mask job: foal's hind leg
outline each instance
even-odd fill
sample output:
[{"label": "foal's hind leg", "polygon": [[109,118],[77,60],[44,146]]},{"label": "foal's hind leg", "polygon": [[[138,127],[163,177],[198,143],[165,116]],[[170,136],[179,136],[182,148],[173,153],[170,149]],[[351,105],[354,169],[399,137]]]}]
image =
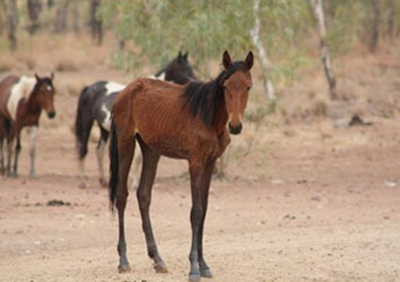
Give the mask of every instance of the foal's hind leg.
[{"label": "foal's hind leg", "polygon": [[166,266],[159,254],[152,230],[151,222],[149,213],[149,209],[151,201],[152,188],[154,181],[156,173],[157,167],[160,157],[160,155],[147,146],[138,136],[139,143],[142,150],[143,163],[139,186],[137,192],[137,197],[141,214],[142,222],[142,227],[145,234],[148,252],[149,257],[153,259],[156,272],[164,273],[168,272]]},{"label": "foal's hind leg", "polygon": [[100,183],[103,187],[107,187],[108,184],[105,177],[104,168],[104,160],[105,150],[109,134],[106,130],[101,127],[100,128],[101,132],[101,136],[97,146],[97,152],[96,150],[97,155],[98,165],[100,177],[99,179]]},{"label": "foal's hind leg", "polygon": [[128,137],[129,138],[120,138],[118,144],[119,165],[118,182],[117,192],[116,199],[116,206],[118,211],[119,223],[119,239],[117,248],[119,253],[120,259],[120,263],[118,268],[120,273],[125,272],[130,272],[130,267],[129,262],[126,255],[126,245],[124,227],[124,213],[127,199],[128,195],[127,182],[128,176],[134,153],[135,143],[133,139]]}]

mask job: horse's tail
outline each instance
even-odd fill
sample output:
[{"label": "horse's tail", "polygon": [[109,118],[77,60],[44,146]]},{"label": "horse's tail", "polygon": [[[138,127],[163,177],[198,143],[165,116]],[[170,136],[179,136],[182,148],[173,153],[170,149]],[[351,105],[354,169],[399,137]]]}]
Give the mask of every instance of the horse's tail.
[{"label": "horse's tail", "polygon": [[84,139],[85,139],[85,126],[84,117],[85,111],[84,107],[86,98],[86,94],[89,87],[85,87],[81,92],[81,93],[79,97],[77,111],[75,123],[75,128],[76,146],[79,155],[79,159],[83,159],[87,153],[87,145]]},{"label": "horse's tail", "polygon": [[110,206],[111,210],[113,210],[115,205],[116,200],[118,180],[119,166],[118,140],[117,130],[116,129],[113,118],[111,118],[111,131],[110,129],[111,139],[109,148],[110,164],[110,171],[109,190],[109,194]]}]

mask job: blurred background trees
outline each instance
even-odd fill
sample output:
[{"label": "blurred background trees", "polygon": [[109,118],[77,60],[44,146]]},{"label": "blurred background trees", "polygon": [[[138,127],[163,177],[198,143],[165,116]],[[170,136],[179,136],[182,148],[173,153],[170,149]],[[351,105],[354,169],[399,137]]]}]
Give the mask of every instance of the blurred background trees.
[{"label": "blurred background trees", "polygon": [[[176,55],[179,50],[188,51],[199,76],[208,79],[210,71],[210,62],[219,61],[222,53],[225,49],[242,58],[249,49],[255,50],[261,70],[260,74],[268,99],[274,99],[276,95],[275,85],[290,81],[297,69],[308,65],[321,48],[315,40],[321,37],[312,4],[313,0],[241,0],[202,0],[196,1],[174,0],[0,0],[0,39],[8,41],[9,49],[14,50],[18,47],[18,38],[25,35],[74,33],[78,36],[92,37],[94,45],[102,45],[104,36],[115,37],[115,50],[112,55],[116,65],[130,71],[143,64],[162,65]],[[334,70],[334,58],[362,46],[369,52],[378,52],[382,40],[390,40],[399,36],[400,30],[400,0],[321,0],[326,32],[321,40],[327,48],[333,61],[331,65]]]}]

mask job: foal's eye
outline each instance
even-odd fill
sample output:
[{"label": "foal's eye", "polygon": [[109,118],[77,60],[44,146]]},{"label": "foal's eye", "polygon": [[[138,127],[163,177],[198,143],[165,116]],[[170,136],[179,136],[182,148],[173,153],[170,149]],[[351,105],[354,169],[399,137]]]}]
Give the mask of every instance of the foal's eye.
[{"label": "foal's eye", "polygon": [[248,86],[247,91],[250,91],[251,89],[251,87],[249,87]]}]

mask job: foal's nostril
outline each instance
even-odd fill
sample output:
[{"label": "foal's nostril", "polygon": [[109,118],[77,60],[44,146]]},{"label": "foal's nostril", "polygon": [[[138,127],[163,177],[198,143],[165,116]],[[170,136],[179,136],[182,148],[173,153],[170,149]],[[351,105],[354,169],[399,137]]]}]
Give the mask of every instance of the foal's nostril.
[{"label": "foal's nostril", "polygon": [[48,112],[47,114],[50,119],[54,118],[56,115],[56,113],[54,112]]},{"label": "foal's nostril", "polygon": [[233,124],[229,123],[228,125],[229,131],[232,134],[240,134],[242,129],[242,123],[240,123],[236,126],[235,127],[231,125]]}]

